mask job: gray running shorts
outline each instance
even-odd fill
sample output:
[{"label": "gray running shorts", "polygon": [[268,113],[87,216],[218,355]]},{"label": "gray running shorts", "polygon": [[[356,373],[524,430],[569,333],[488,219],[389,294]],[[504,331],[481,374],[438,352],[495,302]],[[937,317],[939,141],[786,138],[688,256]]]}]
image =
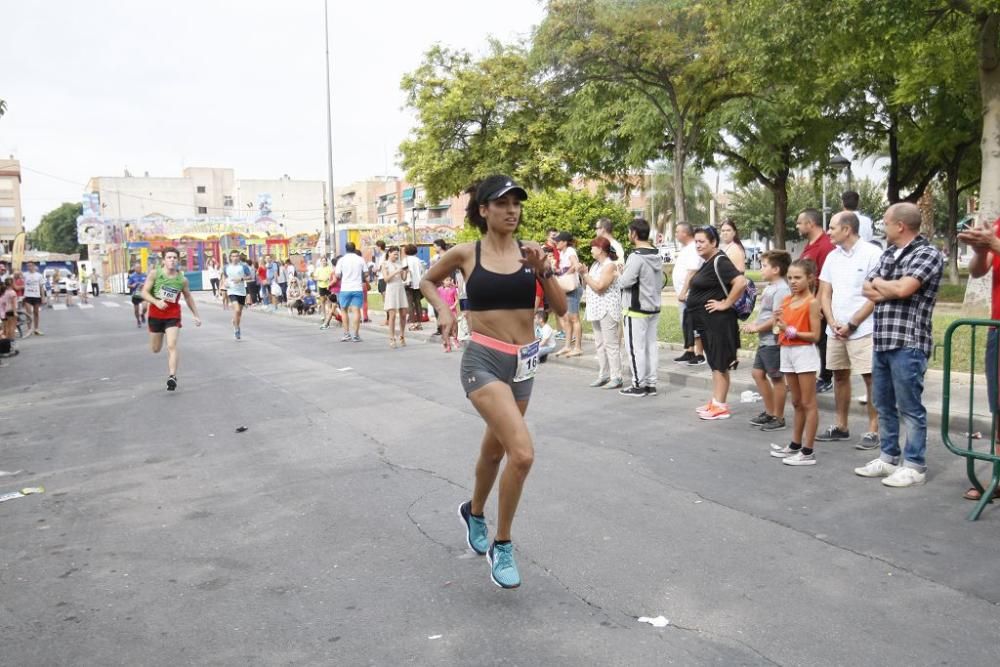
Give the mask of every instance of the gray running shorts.
[{"label": "gray running shorts", "polygon": [[533,378],[518,383],[512,382],[517,369],[517,355],[499,351],[469,340],[466,345],[460,365],[461,381],[467,396],[472,392],[494,381],[502,381],[510,386],[516,401],[527,401],[530,397],[533,385]]}]

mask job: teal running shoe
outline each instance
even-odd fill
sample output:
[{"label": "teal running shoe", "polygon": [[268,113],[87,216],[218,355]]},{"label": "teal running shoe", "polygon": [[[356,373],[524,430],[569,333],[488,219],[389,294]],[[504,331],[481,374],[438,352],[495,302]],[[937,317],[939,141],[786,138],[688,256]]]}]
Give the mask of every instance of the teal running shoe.
[{"label": "teal running shoe", "polygon": [[499,544],[494,541],[487,554],[491,567],[491,578],[494,584],[505,589],[512,589],[520,586],[521,581],[517,567],[513,557],[513,547],[512,543]]},{"label": "teal running shoe", "polygon": [[487,532],[487,526],[484,518],[476,517],[471,514],[471,502],[468,501],[461,504],[458,509],[458,513],[459,517],[466,529],[466,540],[468,545],[473,551],[479,555],[485,555],[489,547],[489,542]]}]

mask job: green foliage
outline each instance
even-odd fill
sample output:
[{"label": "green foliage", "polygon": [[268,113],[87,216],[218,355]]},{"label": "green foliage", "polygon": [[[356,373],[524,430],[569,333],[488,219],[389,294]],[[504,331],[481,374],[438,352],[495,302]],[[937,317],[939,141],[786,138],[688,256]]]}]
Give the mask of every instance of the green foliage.
[{"label": "green foliage", "polygon": [[[543,243],[547,240],[547,231],[550,227],[569,232],[575,237],[580,260],[589,263],[592,259],[589,243],[594,237],[595,222],[602,217],[608,217],[613,223],[613,235],[627,248],[628,225],[632,217],[623,205],[609,200],[601,194],[591,194],[587,192],[564,189],[531,192],[528,200],[523,203],[522,221],[517,233],[518,238]],[[456,235],[456,243],[478,240],[482,237],[478,229],[467,223]]]},{"label": "green foliage", "polygon": [[[697,226],[708,224],[710,217],[710,204],[712,197],[712,190],[704,180],[702,173],[691,164],[684,169],[686,207],[690,224]],[[656,217],[660,218],[663,212],[673,210],[673,201],[674,179],[673,168],[668,160],[653,164],[652,189],[652,203],[655,209]],[[652,224],[652,212],[648,209],[644,214]],[[672,218],[667,224],[672,223]]]},{"label": "green foliage", "polygon": [[[757,182],[752,182],[735,192],[726,211],[726,217],[735,221],[742,237],[747,238],[754,232],[765,238],[773,239],[773,213],[771,191]],[[785,220],[785,232],[787,240],[800,240],[794,224],[798,212],[807,207],[822,209],[822,181],[802,175],[789,179],[787,214]],[[882,185],[869,179],[853,182],[852,187],[860,195],[860,210],[874,220],[880,219],[887,207]],[[828,180],[827,204],[831,214],[841,210],[840,196],[843,185]]]},{"label": "green foliage", "polygon": [[437,201],[460,192],[477,180],[494,173],[510,174],[528,187],[548,187],[569,183],[571,160],[557,141],[562,115],[544,81],[539,80],[530,69],[525,51],[521,46],[504,45],[493,41],[488,56],[476,61],[468,53],[435,46],[429,50],[419,68],[404,76],[401,85],[407,96],[407,105],[417,111],[418,123],[410,137],[401,144],[402,164],[410,180],[424,184],[429,201]]},{"label": "green foliage", "polygon": [[51,252],[71,254],[85,252],[85,247],[77,243],[76,221],[78,216],[82,215],[82,204],[64,203],[43,216],[40,223],[32,234],[32,245],[37,249]]},{"label": "green foliage", "polygon": [[544,242],[550,227],[571,233],[577,241],[577,251],[582,261],[589,264],[591,260],[589,243],[595,236],[594,230],[596,221],[602,217],[607,217],[614,223],[613,236],[625,245],[627,237],[627,228],[632,217],[623,205],[608,200],[600,195],[593,195],[586,192],[561,189],[535,193],[525,202],[519,234],[520,238]]},{"label": "green foliage", "polygon": [[[719,17],[728,5],[720,0],[701,2],[634,0],[627,2],[607,2],[600,0],[551,0],[546,17],[536,34],[532,55],[562,87],[569,101],[571,123],[566,128],[567,139],[577,152],[584,148],[582,162],[607,173],[619,166],[642,166],[650,160],[670,156],[676,164],[685,166],[703,142],[705,117],[728,99],[746,93],[738,70],[731,67],[718,45],[726,38],[718,32]],[[674,183],[673,221],[686,221],[685,179],[681,173]]]}]

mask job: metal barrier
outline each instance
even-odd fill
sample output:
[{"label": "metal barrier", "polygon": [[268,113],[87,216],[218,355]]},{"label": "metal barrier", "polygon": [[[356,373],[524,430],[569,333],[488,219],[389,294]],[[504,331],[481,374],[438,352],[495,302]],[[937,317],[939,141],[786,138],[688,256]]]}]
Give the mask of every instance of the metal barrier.
[{"label": "metal barrier", "polygon": [[[973,441],[980,439],[974,437],[975,433],[974,421],[976,361],[986,356],[977,353],[977,334],[979,329],[991,329],[1000,327],[1000,321],[985,319],[960,319],[953,322],[946,331],[944,341],[943,383],[941,433],[943,442],[951,452],[967,458],[967,475],[973,487],[979,491],[981,497],[967,518],[972,521],[977,520],[986,506],[992,502],[994,493],[1000,484],[1000,457],[997,453],[997,433],[998,417],[995,406],[991,406],[992,419],[989,436],[990,443],[989,452],[973,450]],[[953,335],[960,327],[969,327],[971,331],[970,337],[969,402],[967,425],[964,435],[966,441],[964,447],[958,446],[951,440],[950,425],[952,420],[950,411]],[[992,464],[992,477],[990,482],[985,488],[976,477],[975,465],[978,460]],[[998,369],[987,369],[987,371],[996,373]],[[983,367],[987,366],[984,360]]]}]

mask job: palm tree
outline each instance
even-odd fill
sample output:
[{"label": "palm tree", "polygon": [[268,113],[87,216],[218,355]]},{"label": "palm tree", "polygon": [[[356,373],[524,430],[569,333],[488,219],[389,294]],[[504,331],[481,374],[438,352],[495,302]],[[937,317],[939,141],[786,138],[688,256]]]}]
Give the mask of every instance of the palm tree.
[{"label": "palm tree", "polygon": [[[674,177],[673,168],[669,160],[653,164],[651,181],[652,199],[651,197],[652,210],[647,212],[652,225],[667,238],[673,238],[673,233],[666,233],[676,219],[674,199]],[[687,214],[687,222],[697,227],[709,223],[710,205],[713,195],[711,187],[704,181],[703,174],[688,164],[684,169],[685,199]]]}]

